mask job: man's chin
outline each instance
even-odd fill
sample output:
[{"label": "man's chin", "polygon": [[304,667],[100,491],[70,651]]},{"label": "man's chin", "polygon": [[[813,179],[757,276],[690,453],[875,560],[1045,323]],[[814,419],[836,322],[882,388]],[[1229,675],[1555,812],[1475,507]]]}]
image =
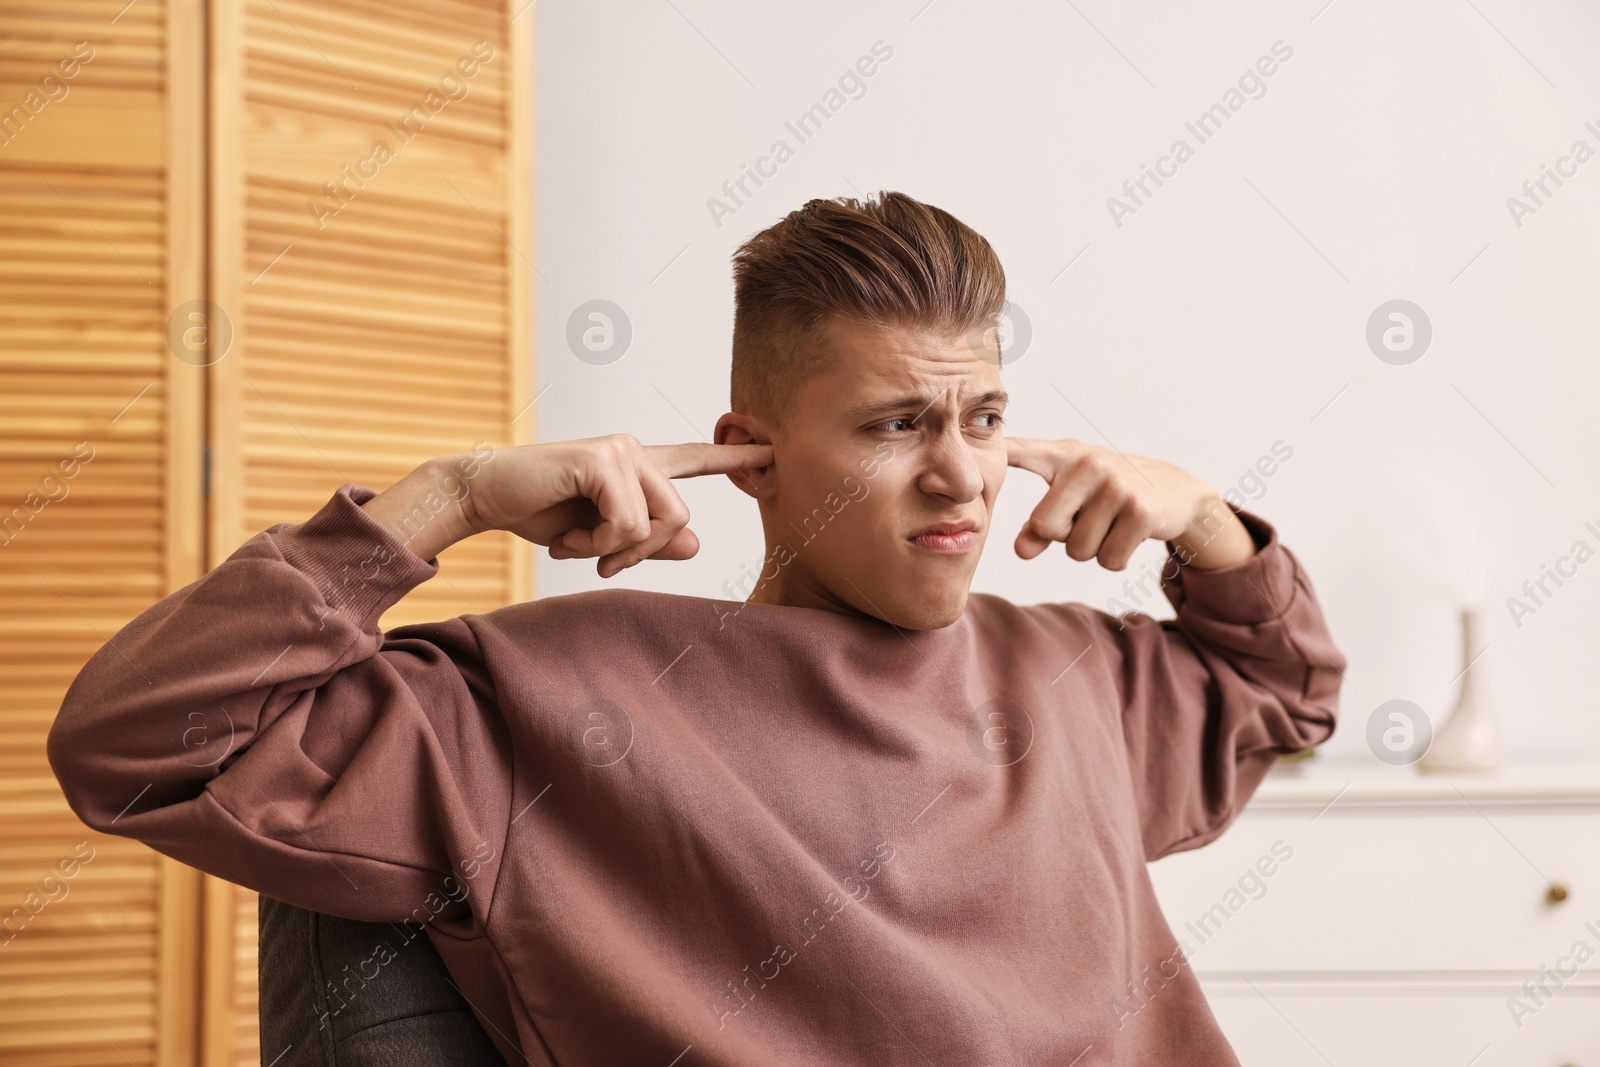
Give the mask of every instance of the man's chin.
[{"label": "man's chin", "polygon": [[873,612],[879,617],[903,630],[924,630],[941,629],[957,622],[965,611],[967,596],[966,589],[932,595],[914,595],[880,601],[881,613]]}]

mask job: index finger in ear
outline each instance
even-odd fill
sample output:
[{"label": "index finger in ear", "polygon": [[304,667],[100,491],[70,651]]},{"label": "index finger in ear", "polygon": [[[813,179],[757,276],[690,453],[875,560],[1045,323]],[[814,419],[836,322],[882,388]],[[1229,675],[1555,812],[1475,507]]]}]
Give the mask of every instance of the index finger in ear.
[{"label": "index finger in ear", "polygon": [[706,442],[666,445],[648,445],[643,447],[647,456],[669,478],[691,477],[716,474],[725,474],[770,465],[773,459],[773,446],[769,444],[736,444],[718,445]]},{"label": "index finger in ear", "polygon": [[1005,441],[1005,460],[1007,466],[1030,470],[1047,481],[1060,469],[1064,460],[1069,461],[1088,451],[1088,445],[1068,437],[1056,442],[1047,442],[1036,437],[1007,437]]}]

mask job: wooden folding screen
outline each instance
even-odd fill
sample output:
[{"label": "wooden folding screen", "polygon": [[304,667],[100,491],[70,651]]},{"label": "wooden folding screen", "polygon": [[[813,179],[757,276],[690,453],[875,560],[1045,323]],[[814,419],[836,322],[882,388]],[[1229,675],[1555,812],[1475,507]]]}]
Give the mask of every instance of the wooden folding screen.
[{"label": "wooden folding screen", "polygon": [[[531,87],[527,0],[340,0],[0,0],[0,564],[0,976],[0,1063],[28,1066],[256,1064],[255,896],[178,865],[126,839],[92,834],[70,814],[45,764],[43,738],[70,677],[106,637],[153,600],[195,578],[261,527],[306,517],[346,480],[381,489],[425,457],[531,440]],[[385,624],[488,610],[529,594],[531,556],[506,537],[482,537],[445,553],[442,574],[391,612]]]},{"label": "wooden folding screen", "polygon": [[93,0],[24,4],[0,1],[0,550],[0,940],[0,1062],[12,1067],[192,1064],[197,1043],[199,874],[131,841],[90,832],[69,811],[45,762],[44,737],[70,679],[106,637],[155,600],[201,574],[201,466],[203,367],[176,357],[169,343],[169,311],[202,293],[203,155],[203,40],[197,0]]}]

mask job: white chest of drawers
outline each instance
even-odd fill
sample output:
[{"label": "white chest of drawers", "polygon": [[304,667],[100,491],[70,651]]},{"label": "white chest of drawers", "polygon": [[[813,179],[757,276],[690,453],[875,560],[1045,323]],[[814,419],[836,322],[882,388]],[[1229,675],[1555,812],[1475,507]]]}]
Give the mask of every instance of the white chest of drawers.
[{"label": "white chest of drawers", "polygon": [[1600,1067],[1600,764],[1522,764],[1490,776],[1422,776],[1412,768],[1360,767],[1329,762],[1309,765],[1300,777],[1272,775],[1218,842],[1153,863],[1149,870],[1170,925],[1245,1067],[1416,1067]]}]

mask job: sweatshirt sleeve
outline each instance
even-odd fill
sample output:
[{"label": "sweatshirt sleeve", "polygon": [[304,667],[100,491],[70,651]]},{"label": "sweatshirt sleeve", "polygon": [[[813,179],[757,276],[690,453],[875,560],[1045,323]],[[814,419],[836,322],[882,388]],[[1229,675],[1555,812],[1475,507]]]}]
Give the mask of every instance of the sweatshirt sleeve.
[{"label": "sweatshirt sleeve", "polygon": [[509,804],[510,746],[476,642],[463,620],[379,632],[378,619],[387,608],[437,571],[361,508],[373,490],[346,485],[309,521],[260,532],[203,578],[160,601],[128,624],[94,655],[73,682],[47,738],[48,759],[74,812],[96,830],[134,838],[191,866],[301,907],[368,921],[466,917],[471,893],[489,894],[503,847]]},{"label": "sweatshirt sleeve", "polygon": [[1333,642],[1310,581],[1269,522],[1229,504],[1256,541],[1256,555],[1229,567],[1205,570],[1179,565],[1169,542],[1160,586],[1177,615],[1163,622],[1136,611],[1119,617],[1087,608],[1100,632],[1094,639],[1110,668],[1121,702],[1121,722],[1147,860],[1202,846],[1222,835],[1278,758],[1326,742],[1336,727],[1338,693],[1347,661]]}]

